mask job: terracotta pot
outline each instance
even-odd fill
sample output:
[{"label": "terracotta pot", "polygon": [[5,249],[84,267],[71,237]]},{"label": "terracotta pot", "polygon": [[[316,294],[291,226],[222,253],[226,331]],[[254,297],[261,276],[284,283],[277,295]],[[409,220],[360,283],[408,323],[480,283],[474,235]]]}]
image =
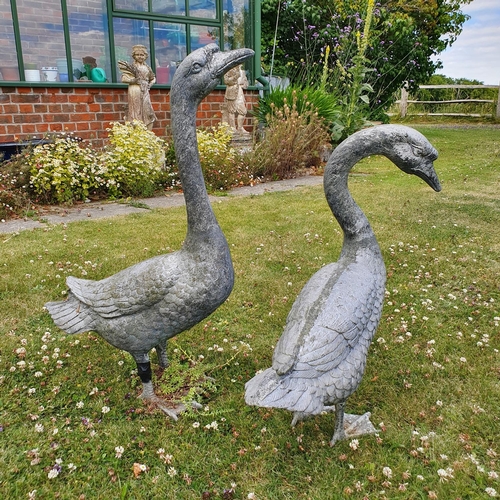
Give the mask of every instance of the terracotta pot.
[{"label": "terracotta pot", "polygon": [[20,80],[19,71],[17,67],[0,67],[0,72],[4,81],[18,81]]}]

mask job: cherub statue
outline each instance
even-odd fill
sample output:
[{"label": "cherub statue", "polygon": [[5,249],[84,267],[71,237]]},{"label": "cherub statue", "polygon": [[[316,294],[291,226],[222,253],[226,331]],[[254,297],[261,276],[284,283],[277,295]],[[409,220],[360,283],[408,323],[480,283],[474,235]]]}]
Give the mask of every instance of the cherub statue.
[{"label": "cherub statue", "polygon": [[128,93],[128,121],[139,120],[145,123],[146,127],[151,130],[156,117],[151,103],[149,91],[151,87],[156,81],[155,75],[152,70],[145,62],[148,56],[147,48],[143,45],[134,45],[132,49],[132,56],[135,62],[131,63],[123,61],[117,62],[122,73],[122,82],[129,84]]},{"label": "cherub statue", "polygon": [[245,135],[249,134],[243,126],[247,111],[243,89],[248,88],[248,81],[244,70],[241,65],[227,72],[224,77],[224,81],[226,88],[224,101],[225,105],[225,113],[223,113],[223,121],[228,123],[234,133]]}]

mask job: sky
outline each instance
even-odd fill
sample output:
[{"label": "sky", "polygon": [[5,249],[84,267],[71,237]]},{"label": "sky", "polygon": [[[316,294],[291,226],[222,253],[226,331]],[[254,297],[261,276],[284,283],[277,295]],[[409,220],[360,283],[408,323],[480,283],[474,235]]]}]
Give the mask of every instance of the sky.
[{"label": "sky", "polygon": [[472,17],[464,23],[462,32],[451,47],[439,55],[438,59],[442,61],[444,67],[437,72],[451,78],[465,78],[478,80],[488,85],[500,85],[500,0],[473,0],[472,4],[462,6],[461,10]]}]

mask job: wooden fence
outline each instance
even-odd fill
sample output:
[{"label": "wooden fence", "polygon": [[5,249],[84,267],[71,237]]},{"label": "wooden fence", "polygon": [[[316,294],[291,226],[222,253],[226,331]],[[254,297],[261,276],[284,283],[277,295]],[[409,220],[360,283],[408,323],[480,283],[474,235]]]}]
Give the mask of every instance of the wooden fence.
[{"label": "wooden fence", "polygon": [[[419,89],[495,89],[499,90],[497,101],[490,99],[464,99],[444,100],[440,101],[436,100],[424,101],[414,100],[410,100],[406,88],[402,88],[401,93],[401,99],[395,102],[399,104],[400,113],[401,117],[405,117],[408,112],[408,104],[454,104],[487,103],[494,104],[496,101],[496,111],[492,114],[496,119],[500,119],[500,86],[492,85],[420,85]],[[416,113],[420,116],[461,116],[478,117],[485,116],[487,115],[468,113],[445,113]]]}]

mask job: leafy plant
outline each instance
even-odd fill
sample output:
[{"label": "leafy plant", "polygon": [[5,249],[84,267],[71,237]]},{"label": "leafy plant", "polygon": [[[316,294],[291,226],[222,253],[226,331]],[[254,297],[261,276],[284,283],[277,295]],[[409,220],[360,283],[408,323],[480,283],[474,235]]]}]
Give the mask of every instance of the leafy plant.
[{"label": "leafy plant", "polygon": [[271,111],[266,119],[268,125],[263,138],[255,147],[251,160],[255,167],[257,175],[275,179],[281,179],[293,176],[299,169],[319,164],[321,148],[328,144],[330,140],[327,125],[314,106],[309,102],[302,99],[300,111],[298,105],[298,92],[291,90],[292,97],[290,102],[285,96],[281,108],[271,102],[270,107]]},{"label": "leafy plant", "polygon": [[323,119],[326,126],[333,132],[338,123],[340,112],[338,97],[331,93],[326,92],[323,88],[305,87],[300,87],[296,85],[290,85],[283,89],[280,87],[275,88],[267,95],[260,99],[256,111],[256,115],[260,123],[267,123],[268,117],[272,115],[273,110],[278,109],[283,109],[286,102],[290,103],[295,100],[296,109],[299,114],[306,112],[308,108],[315,109],[319,117]]},{"label": "leafy plant", "polygon": [[[373,72],[368,75],[367,81],[374,89],[370,102],[370,119],[379,119],[395,99],[393,94],[407,82],[414,91],[417,85],[428,79],[440,66],[440,62],[431,56],[439,53],[454,43],[468,17],[460,9],[472,0],[441,0],[437,1],[417,0],[383,0],[376,3],[373,13],[373,24],[366,54]],[[365,20],[363,13],[367,12],[368,0],[317,0],[313,2],[294,0],[278,3],[274,0],[262,0],[262,63],[265,70],[269,72],[273,61],[273,73],[289,77],[294,84],[318,84],[326,48],[330,45],[329,68],[334,72],[338,63],[347,71],[355,64],[353,58],[357,55],[356,32],[363,32]],[[331,79],[332,91],[343,84],[342,80]]]}]

